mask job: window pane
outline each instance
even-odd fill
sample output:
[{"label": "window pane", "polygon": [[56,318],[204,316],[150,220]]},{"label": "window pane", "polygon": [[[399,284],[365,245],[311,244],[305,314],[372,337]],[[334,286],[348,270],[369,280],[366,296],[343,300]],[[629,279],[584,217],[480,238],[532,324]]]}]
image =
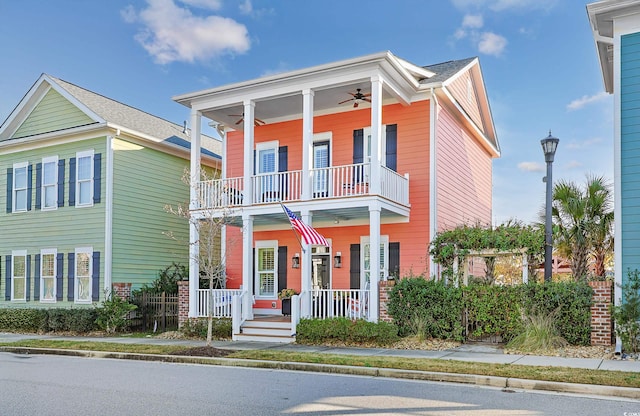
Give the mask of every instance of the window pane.
[{"label": "window pane", "polygon": [[54,282],[55,284],[54,278],[43,278],[42,281],[43,289],[43,293],[42,300],[55,300],[54,290]]},{"label": "window pane", "polygon": [[90,258],[88,253],[77,253],[76,268],[76,273],[77,277],[90,277],[90,272],[89,268],[90,266]]},{"label": "window pane", "polygon": [[266,149],[260,151],[259,156],[259,173],[268,173],[275,172],[275,149]]},{"label": "window pane", "polygon": [[275,275],[272,273],[261,273],[260,278],[260,295],[265,296],[273,295],[275,293],[274,289],[275,285]]},{"label": "window pane", "polygon": [[91,182],[87,181],[83,182],[79,182],[79,194],[78,198],[79,204],[87,204],[91,203]]},{"label": "window pane", "polygon": [[42,181],[43,185],[51,185],[56,183],[56,163],[54,162],[49,162],[44,164],[43,169],[43,177]]},{"label": "window pane", "polygon": [[48,186],[43,189],[45,189],[44,196],[44,204],[45,208],[53,207],[56,206],[57,202],[57,190],[55,186]]},{"label": "window pane", "polygon": [[15,169],[14,174],[15,188],[18,188],[23,189],[27,187],[27,171],[26,167],[21,167],[23,168],[19,168]]},{"label": "window pane", "polygon": [[275,269],[275,250],[272,248],[259,248],[258,271],[270,271]]},{"label": "window pane", "polygon": [[25,279],[23,278],[18,278],[14,277],[13,280],[13,299],[20,300],[25,299]]},{"label": "window pane", "polygon": [[91,300],[90,291],[90,278],[86,277],[80,277],[82,278],[78,278],[78,299],[76,300],[83,301],[87,301]]},{"label": "window pane", "polygon": [[15,194],[15,209],[18,210],[26,210],[27,200],[27,191],[25,190],[17,190]]},{"label": "window pane", "polygon": [[24,277],[26,276],[25,269],[26,261],[26,257],[22,256],[14,256],[13,259],[14,264],[13,269],[13,273],[14,277]]},{"label": "window pane", "polygon": [[85,157],[78,158],[77,166],[78,176],[78,180],[84,180],[92,178],[91,171],[91,159],[90,155]]},{"label": "window pane", "polygon": [[42,277],[50,277],[54,276],[55,264],[54,262],[55,258],[53,254],[46,254],[42,256]]}]

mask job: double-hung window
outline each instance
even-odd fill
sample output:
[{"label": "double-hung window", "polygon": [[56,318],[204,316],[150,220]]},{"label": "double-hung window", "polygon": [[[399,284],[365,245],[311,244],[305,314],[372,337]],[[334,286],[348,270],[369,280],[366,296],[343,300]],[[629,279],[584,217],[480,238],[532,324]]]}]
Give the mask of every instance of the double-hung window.
[{"label": "double-hung window", "polygon": [[[362,272],[361,279],[361,287],[365,287],[366,283],[370,282],[371,264],[372,261],[370,251],[370,238],[364,235],[361,239],[361,247],[363,248],[361,251],[361,268]],[[380,237],[380,250],[379,255],[380,273],[379,280],[384,280],[384,277],[388,275],[389,259],[389,252],[388,248],[389,244],[389,237],[385,235]]]},{"label": "double-hung window", "polygon": [[93,249],[90,247],[84,247],[75,249],[75,286],[74,290],[76,303],[91,303],[92,299],[92,289],[91,285],[92,281],[92,272],[93,268],[92,261],[92,257]]},{"label": "double-hung window", "polygon": [[76,206],[93,206],[93,181],[94,165],[93,167],[94,159],[94,153],[93,149],[88,151],[80,152],[76,153]]},{"label": "double-hung window", "polygon": [[26,250],[18,250],[12,251],[11,274],[11,301],[26,301],[26,288],[27,266],[27,254]]},{"label": "double-hung window", "polygon": [[13,165],[13,212],[20,212],[27,211],[27,204],[29,187],[28,180],[28,162],[23,162],[21,163],[17,163]]},{"label": "double-hung window", "polygon": [[42,163],[42,187],[41,191],[42,205],[42,209],[45,210],[57,209],[58,203],[58,156],[43,158]]},{"label": "double-hung window", "polygon": [[263,298],[273,298],[276,296],[277,284],[277,242],[273,241],[256,241],[256,286],[258,289],[257,296]]},{"label": "double-hung window", "polygon": [[57,249],[45,249],[41,251],[40,274],[40,298],[41,302],[56,302],[56,285],[57,265],[56,263]]},{"label": "double-hung window", "polygon": [[259,201],[264,202],[279,200],[279,190],[277,177],[278,167],[278,141],[264,143],[258,143],[256,147],[257,183],[258,188],[257,193]]}]

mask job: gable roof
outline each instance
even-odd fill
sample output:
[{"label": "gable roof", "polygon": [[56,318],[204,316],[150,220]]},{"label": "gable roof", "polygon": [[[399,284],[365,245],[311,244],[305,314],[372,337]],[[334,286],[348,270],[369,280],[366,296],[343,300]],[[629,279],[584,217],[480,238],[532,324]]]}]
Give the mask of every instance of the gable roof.
[{"label": "gable roof", "polygon": [[424,66],[424,68],[434,73],[435,75],[429,78],[419,81],[422,85],[445,82],[450,78],[457,74],[477,58],[473,57],[465,59],[453,60],[431,65]]},{"label": "gable roof", "polygon": [[[29,137],[28,133],[22,136],[16,134],[33,109],[37,106],[49,91],[53,89],[86,115],[83,124],[64,128],[62,130],[88,126],[97,127],[108,127],[130,131],[134,135],[158,143],[163,142],[189,149],[190,145],[190,136],[183,126],[168,121],[138,109],[47,74],[42,74],[33,86],[0,127],[0,145],[5,141],[9,141]],[[207,136],[203,136],[204,148],[202,153],[220,160],[218,153],[221,146],[214,138]]]}]

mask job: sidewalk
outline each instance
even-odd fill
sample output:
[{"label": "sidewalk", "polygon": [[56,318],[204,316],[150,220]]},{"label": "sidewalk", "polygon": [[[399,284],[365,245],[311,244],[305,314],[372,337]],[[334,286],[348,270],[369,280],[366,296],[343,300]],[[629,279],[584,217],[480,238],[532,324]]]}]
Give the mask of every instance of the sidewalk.
[{"label": "sidewalk", "polygon": [[[485,363],[565,367],[598,370],[606,370],[632,372],[640,372],[640,361],[618,360],[608,360],[588,358],[572,358],[510,354],[504,354],[501,349],[485,345],[464,344],[454,349],[440,351],[418,350],[404,350],[377,348],[334,347],[242,341],[213,341],[212,346],[218,348],[239,350],[268,349],[287,351],[368,356],[379,356],[425,358]],[[128,344],[203,346],[205,342],[200,340],[164,339],[149,337],[142,338],[136,337],[78,337],[47,335],[27,334],[0,333],[0,342],[12,342],[29,339],[71,340],[82,341],[108,342]]]}]

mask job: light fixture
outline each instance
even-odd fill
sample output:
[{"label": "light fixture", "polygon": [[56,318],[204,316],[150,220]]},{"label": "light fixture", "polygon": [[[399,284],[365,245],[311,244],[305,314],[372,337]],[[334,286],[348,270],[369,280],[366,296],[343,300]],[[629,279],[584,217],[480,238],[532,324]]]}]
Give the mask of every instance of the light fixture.
[{"label": "light fixture", "polygon": [[334,259],[334,268],[341,268],[342,266],[342,259],[341,252],[337,251],[335,255],[333,259]]},{"label": "light fixture", "polygon": [[547,173],[544,182],[546,182],[546,194],[545,217],[545,242],[544,249],[545,257],[544,280],[546,282],[550,282],[552,275],[552,253],[553,249],[552,236],[552,164],[554,160],[554,156],[560,139],[552,137],[550,130],[549,136],[541,140],[541,142],[547,166]]},{"label": "light fixture", "polygon": [[291,260],[292,260],[292,266],[290,266],[294,269],[296,269],[300,268],[300,255],[299,253],[295,253]]}]

